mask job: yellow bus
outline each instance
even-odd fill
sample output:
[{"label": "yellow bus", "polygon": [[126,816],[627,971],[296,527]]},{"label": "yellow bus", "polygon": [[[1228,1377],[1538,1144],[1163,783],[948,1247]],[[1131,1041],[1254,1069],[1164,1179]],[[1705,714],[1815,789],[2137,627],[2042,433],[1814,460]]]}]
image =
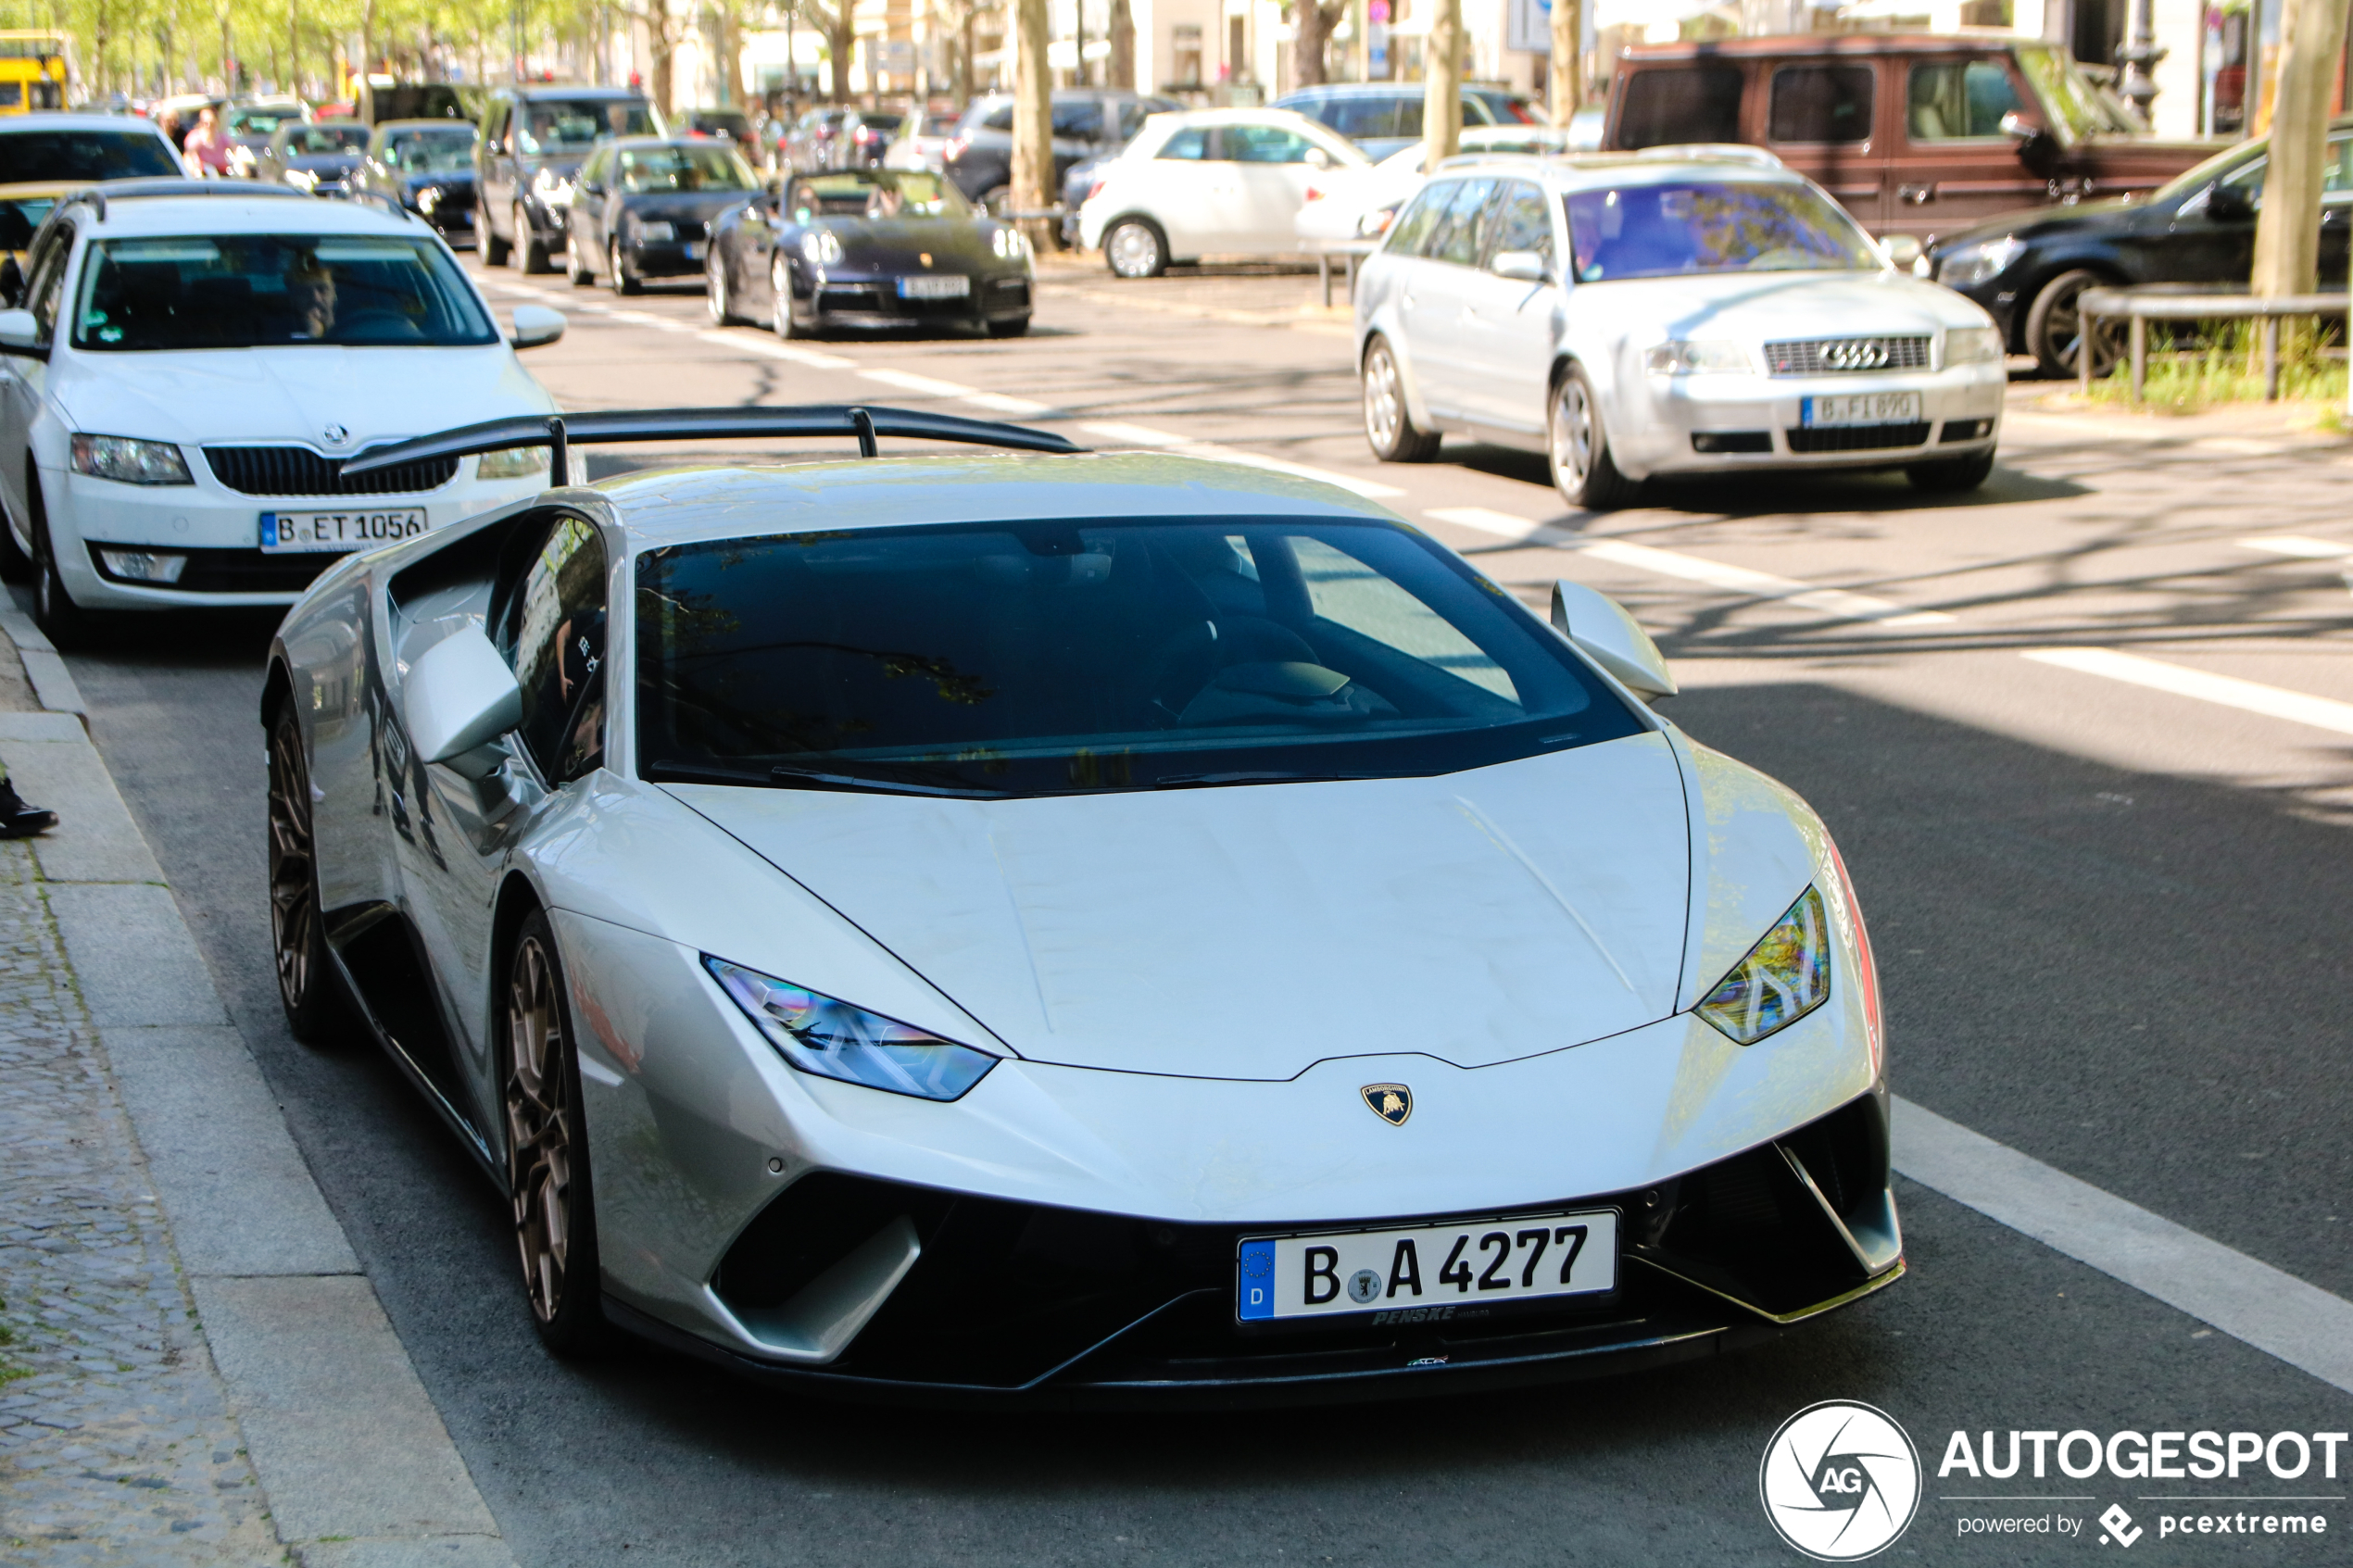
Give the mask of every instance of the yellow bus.
[{"label": "yellow bus", "polygon": [[37,110],[59,110],[67,107],[69,86],[76,75],[69,39],[61,33],[39,30],[0,30],[0,115],[22,114]]}]

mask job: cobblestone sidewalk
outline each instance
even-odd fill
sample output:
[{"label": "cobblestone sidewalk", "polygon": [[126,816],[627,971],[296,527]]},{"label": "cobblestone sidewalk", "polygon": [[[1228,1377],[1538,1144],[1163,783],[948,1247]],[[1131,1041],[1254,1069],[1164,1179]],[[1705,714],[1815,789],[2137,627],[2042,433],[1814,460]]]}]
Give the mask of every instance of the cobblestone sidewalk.
[{"label": "cobblestone sidewalk", "polygon": [[59,1568],[107,1565],[209,1568],[284,1562],[233,1418],[203,1340],[136,1143],[68,972],[27,845],[0,841],[0,1562]]}]

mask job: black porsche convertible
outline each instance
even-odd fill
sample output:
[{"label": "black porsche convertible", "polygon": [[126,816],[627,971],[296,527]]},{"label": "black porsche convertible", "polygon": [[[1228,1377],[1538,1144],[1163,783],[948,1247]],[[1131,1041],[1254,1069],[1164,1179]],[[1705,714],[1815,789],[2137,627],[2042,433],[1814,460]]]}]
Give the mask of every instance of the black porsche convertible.
[{"label": "black porsche convertible", "polygon": [[1034,282],[1031,255],[1021,232],[973,207],[950,182],[925,170],[859,169],[792,175],[772,192],[720,216],[712,224],[707,265],[707,296],[711,318],[722,325],[767,316],[780,336],[808,335],[835,329],[968,325],[999,336],[1020,336],[1030,325]]}]

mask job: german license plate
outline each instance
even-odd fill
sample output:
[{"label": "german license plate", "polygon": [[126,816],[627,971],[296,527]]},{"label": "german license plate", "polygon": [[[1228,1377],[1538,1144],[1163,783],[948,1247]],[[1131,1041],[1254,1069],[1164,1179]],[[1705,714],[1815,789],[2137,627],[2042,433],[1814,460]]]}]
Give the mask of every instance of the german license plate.
[{"label": "german license plate", "polygon": [[1467,1306],[1607,1292],[1615,1287],[1618,1252],[1617,1210],[1521,1215],[1407,1228],[1244,1238],[1238,1248],[1237,1318],[1245,1323],[1347,1314],[1377,1314],[1374,1323],[1440,1321]]},{"label": "german license plate", "polygon": [[1814,396],[1802,399],[1801,423],[1808,428],[1919,422],[1923,419],[1921,393],[1914,392],[1890,392]]},{"label": "german license plate", "polygon": [[900,297],[911,299],[934,299],[964,297],[969,295],[971,283],[968,275],[946,275],[906,276],[898,279],[898,292]]},{"label": "german license plate", "polygon": [[263,553],[344,552],[371,547],[421,534],[426,530],[426,512],[422,508],[391,508],[387,509],[321,512],[266,512],[259,515],[259,543]]}]

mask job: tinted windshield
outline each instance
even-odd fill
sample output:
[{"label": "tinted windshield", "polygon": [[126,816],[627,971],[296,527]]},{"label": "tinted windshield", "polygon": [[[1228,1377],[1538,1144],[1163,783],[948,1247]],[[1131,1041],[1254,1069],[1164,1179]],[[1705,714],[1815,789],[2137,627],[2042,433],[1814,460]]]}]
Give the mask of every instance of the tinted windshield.
[{"label": "tinted windshield", "polygon": [[1639,721],[1545,627],[1426,539],[1378,521],[1291,519],[992,524],[739,539],[653,551],[637,559],[639,761],[649,777],[836,782],[984,795],[1037,795],[1330,776],[1418,776],[1471,768],[1637,733]]},{"label": "tinted windshield", "polygon": [[245,235],[103,241],[94,245],[84,269],[73,334],[76,347],[107,351],[248,347],[319,344],[359,346],[486,345],[497,339],[451,257],[434,242],[374,236]]},{"label": "tinted windshield", "polygon": [[471,172],[475,139],[471,129],[455,132],[443,131],[403,132],[388,137],[382,155],[387,164],[405,173]]},{"label": "tinted windshield", "polygon": [[357,125],[300,125],[287,127],[285,147],[290,156],[297,157],[355,154],[364,149],[369,136],[367,128]]},{"label": "tinted windshield", "polygon": [[0,134],[0,183],[95,181],[150,176],[181,176],[185,171],[162,138],[151,129],[144,127],[134,132],[90,131],[40,131]]},{"label": "tinted windshield", "polygon": [[923,171],[876,169],[795,178],[786,193],[786,207],[794,221],[805,222],[813,218],[837,217],[881,219],[898,217],[952,217],[969,215],[973,209],[956,187],[939,176]]},{"label": "tinted windshield", "polygon": [[617,156],[616,179],[624,193],[741,191],[755,189],[760,182],[748,164],[728,146],[708,144],[622,149]]},{"label": "tinted windshield", "polygon": [[539,154],[588,149],[599,137],[658,134],[660,130],[653,118],[649,105],[641,100],[587,100],[575,102],[535,100],[518,109],[517,132],[522,152]]},{"label": "tinted windshield", "polygon": [[1572,193],[1567,197],[1578,281],[1584,282],[1681,274],[1754,270],[1878,270],[1884,260],[1850,220],[1809,187],[1778,182],[1649,184]]}]

